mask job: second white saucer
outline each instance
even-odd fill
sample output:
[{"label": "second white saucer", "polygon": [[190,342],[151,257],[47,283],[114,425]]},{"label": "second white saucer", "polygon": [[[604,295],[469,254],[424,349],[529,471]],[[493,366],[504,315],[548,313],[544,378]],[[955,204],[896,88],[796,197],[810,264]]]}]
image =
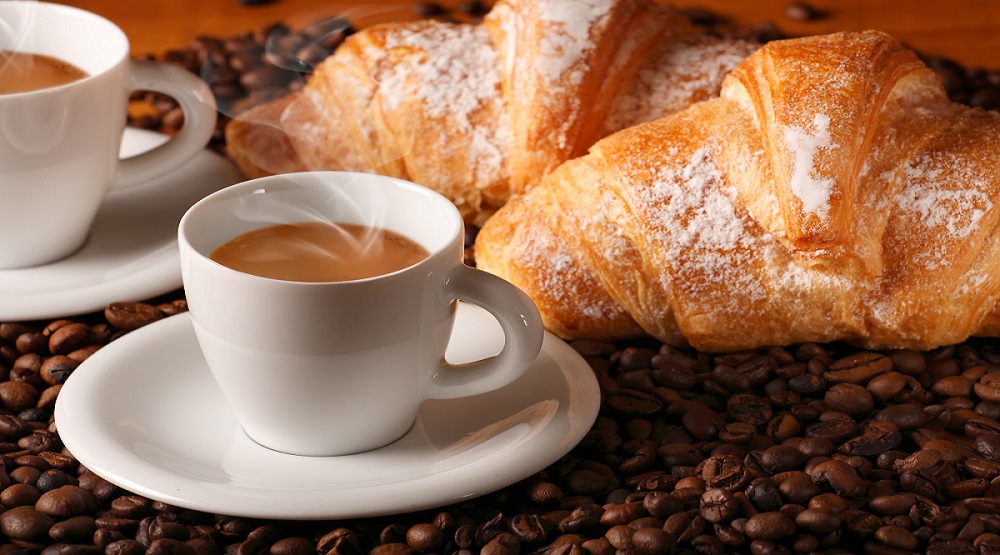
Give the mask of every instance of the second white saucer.
[{"label": "second white saucer", "polygon": [[[570,451],[588,433],[598,414],[601,395],[592,369],[574,349],[547,333],[538,359],[520,379],[497,391],[470,398],[428,401],[422,406],[413,429],[399,441],[375,451],[342,457],[302,457],[275,452],[254,443],[242,430],[213,379],[200,352],[189,315],[181,314],[139,329],[101,349],[82,364],[64,384],[54,415],[63,442],[82,464],[104,478],[132,492],[182,507],[220,514],[275,519],[337,519],[408,512],[456,503],[500,489],[542,470]],[[457,364],[498,353],[504,337],[496,321],[482,309],[461,303],[447,358]]]},{"label": "second white saucer", "polygon": [[[242,179],[235,167],[221,156],[205,150],[175,171],[148,183],[110,193],[102,204],[87,242],[82,249],[67,258],[47,265],[17,270],[0,270],[0,321],[31,320],[68,316],[101,310],[110,302],[144,300],[181,287],[181,278],[176,238],[177,224],[188,207],[208,194]],[[128,156],[149,150],[166,140],[166,136],[155,132],[127,128],[123,137],[122,156]]]}]

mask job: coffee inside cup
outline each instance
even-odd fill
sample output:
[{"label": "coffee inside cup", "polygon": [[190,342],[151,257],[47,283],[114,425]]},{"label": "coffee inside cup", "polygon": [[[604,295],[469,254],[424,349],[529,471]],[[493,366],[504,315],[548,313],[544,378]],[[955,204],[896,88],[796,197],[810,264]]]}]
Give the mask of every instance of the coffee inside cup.
[{"label": "coffee inside cup", "polygon": [[268,278],[291,281],[318,282],[349,281],[384,275],[406,268],[428,257],[428,251],[418,243],[398,233],[383,228],[352,224],[313,221],[274,225],[246,232],[216,248],[210,255],[211,259],[237,271]]},{"label": "coffee inside cup", "polygon": [[88,77],[87,73],[69,62],[48,55],[7,50],[0,50],[0,94],[21,93],[64,85]]}]

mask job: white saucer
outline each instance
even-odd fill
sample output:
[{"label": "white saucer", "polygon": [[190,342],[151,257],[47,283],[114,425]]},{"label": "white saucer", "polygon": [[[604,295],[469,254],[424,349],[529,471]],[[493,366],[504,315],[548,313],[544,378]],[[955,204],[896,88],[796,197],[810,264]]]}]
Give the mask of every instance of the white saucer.
[{"label": "white saucer", "polygon": [[[176,237],[178,222],[188,207],[208,194],[242,179],[235,167],[221,156],[206,150],[175,171],[148,183],[110,193],[100,209],[88,240],[82,249],[69,257],[47,265],[17,270],[0,270],[0,321],[45,319],[99,311],[111,302],[144,300],[173,290],[182,286]],[[128,127],[125,132],[121,151],[123,156],[130,156],[150,149],[166,140],[166,135]]]},{"label": "white saucer", "polygon": [[[570,451],[592,427],[600,406],[598,385],[591,369],[579,354],[558,338],[547,333],[538,359],[522,378],[501,390],[467,399],[426,401],[411,432],[395,443],[377,451],[341,457],[304,457],[278,453],[256,444],[244,434],[213,380],[198,347],[187,312],[146,326],[104,347],[77,368],[61,390],[55,410],[56,425],[66,446],[87,468],[127,490],[174,505],[218,514],[275,519],[328,519],[362,517],[407,512],[452,504],[500,489],[544,469]],[[447,358],[456,364],[498,353],[504,338],[496,321],[479,307],[461,304]]]}]

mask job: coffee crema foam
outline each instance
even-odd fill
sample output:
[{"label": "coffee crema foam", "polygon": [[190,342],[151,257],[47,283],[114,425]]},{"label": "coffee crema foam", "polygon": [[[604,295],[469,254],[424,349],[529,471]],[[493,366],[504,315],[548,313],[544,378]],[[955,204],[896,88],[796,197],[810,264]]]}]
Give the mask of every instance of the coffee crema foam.
[{"label": "coffee crema foam", "polygon": [[354,224],[319,222],[300,222],[269,226],[244,233],[216,248],[210,255],[211,259],[237,271],[278,280],[312,282],[333,282],[357,280],[388,274],[416,264],[429,256],[428,251],[416,242],[402,235],[386,229]]},{"label": "coffee crema foam", "polygon": [[60,59],[46,55],[6,50],[0,50],[0,94],[22,93],[64,85],[87,77],[88,73],[70,63]]}]

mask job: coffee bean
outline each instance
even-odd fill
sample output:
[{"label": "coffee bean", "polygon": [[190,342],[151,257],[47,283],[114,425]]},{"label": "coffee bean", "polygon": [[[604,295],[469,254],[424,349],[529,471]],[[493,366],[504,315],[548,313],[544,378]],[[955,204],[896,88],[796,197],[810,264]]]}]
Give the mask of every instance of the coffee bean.
[{"label": "coffee bean", "polygon": [[637,390],[623,389],[621,392],[608,398],[606,404],[610,409],[627,416],[642,416],[646,417],[654,415],[660,412],[663,408],[663,403],[655,397]]},{"label": "coffee bean", "polygon": [[907,530],[898,526],[884,526],[875,531],[875,538],[882,543],[898,549],[913,551],[918,547],[919,543],[918,539],[911,533]]},{"label": "coffee bean", "polygon": [[95,519],[88,515],[82,515],[63,520],[54,524],[49,531],[49,535],[54,541],[73,544],[74,543],[89,543],[97,529]]},{"label": "coffee bean", "polygon": [[47,385],[60,385],[65,382],[80,363],[75,360],[63,355],[55,355],[45,360],[40,369],[40,375]]},{"label": "coffee bean", "polygon": [[66,354],[84,346],[90,339],[88,326],[82,323],[74,322],[62,326],[51,333],[48,343],[49,352],[56,355]]},{"label": "coffee bean", "polygon": [[49,337],[41,333],[28,331],[18,336],[15,342],[17,352],[24,354],[47,354]]},{"label": "coffee bean", "polygon": [[848,383],[835,383],[827,390],[824,400],[830,410],[842,412],[853,416],[862,415],[872,410],[874,406],[874,399],[871,393],[864,387],[859,385]]},{"label": "coffee bean", "polygon": [[813,481],[809,475],[801,471],[792,471],[774,476],[774,478],[778,485],[778,490],[784,500],[793,503],[803,504],[822,492],[822,489]]},{"label": "coffee bean", "polygon": [[854,436],[857,432],[857,427],[855,422],[850,418],[838,416],[829,420],[813,423],[806,426],[805,431],[806,436],[812,438],[824,438],[834,443],[841,443]]},{"label": "coffee bean", "polygon": [[35,485],[18,483],[19,484],[11,484],[0,492],[0,503],[5,507],[10,508],[22,506],[34,506],[41,494],[41,493]]},{"label": "coffee bean", "polygon": [[58,518],[65,518],[89,513],[100,509],[100,500],[90,491],[78,486],[68,485],[44,493],[39,499],[35,506],[37,510],[47,515]]},{"label": "coffee bean", "polygon": [[316,544],[308,538],[297,536],[283,538],[278,540],[270,547],[269,551],[270,555],[313,555],[316,551]]},{"label": "coffee bean", "polygon": [[146,547],[134,540],[128,539],[123,539],[110,543],[105,549],[105,555],[142,555],[146,553]]},{"label": "coffee bean", "polygon": [[982,376],[978,382],[974,384],[973,389],[976,395],[981,399],[992,402],[1000,402],[1000,373],[995,374],[986,374]]},{"label": "coffee bean", "polygon": [[685,412],[681,418],[681,422],[685,430],[694,437],[701,440],[707,440],[714,439],[725,424],[725,418],[717,412],[706,407],[701,407]]},{"label": "coffee bean", "polygon": [[647,526],[638,528],[631,536],[631,543],[641,553],[668,553],[673,552],[676,546],[676,540],[670,533],[660,528]]},{"label": "coffee bean", "polygon": [[788,389],[802,396],[812,396],[824,392],[828,389],[830,384],[827,380],[820,376],[809,374],[804,374],[788,379]]},{"label": "coffee bean", "polygon": [[727,522],[736,516],[740,507],[739,503],[733,493],[728,490],[719,488],[714,488],[706,490],[702,495],[700,502],[700,514],[706,521],[714,524],[718,523]]},{"label": "coffee bean", "polygon": [[794,415],[786,414],[774,417],[766,426],[766,435],[776,442],[784,441],[793,437],[800,433],[802,429],[801,423]]},{"label": "coffee bean", "polygon": [[794,447],[786,445],[775,445],[761,452],[759,459],[761,466],[771,474],[775,474],[798,468],[807,458],[798,450]]},{"label": "coffee bean", "polygon": [[[152,541],[146,551],[146,555],[195,555],[194,548],[181,541],[168,538],[160,538]],[[236,551],[241,555],[261,555],[262,552],[253,553],[253,552],[242,551],[242,544]]]},{"label": "coffee bean", "polygon": [[755,395],[742,393],[740,394],[731,395],[727,401],[727,413],[733,420],[750,424],[756,426],[762,425],[769,421],[773,416],[773,411],[768,401]]},{"label": "coffee bean", "polygon": [[35,386],[24,381],[6,381],[0,383],[0,406],[12,412],[16,413],[35,406],[40,396],[39,391]]},{"label": "coffee bean", "polygon": [[38,478],[36,482],[36,486],[40,492],[48,492],[62,487],[66,485],[76,485],[76,479],[69,476],[63,471],[59,469],[50,469],[43,472]]},{"label": "coffee bean", "polygon": [[106,307],[104,314],[110,324],[121,330],[127,331],[131,331],[159,320],[165,316],[163,312],[154,306],[145,303],[129,302],[112,303]]},{"label": "coffee bean", "polygon": [[609,527],[620,525],[626,525],[640,517],[646,512],[642,504],[632,503],[618,503],[605,505],[599,521],[601,525]]},{"label": "coffee bean", "polygon": [[898,426],[891,422],[884,422],[875,420],[869,423],[864,430],[863,434],[848,440],[841,446],[840,450],[843,454],[851,456],[873,456],[894,449],[900,445],[902,437]]},{"label": "coffee bean", "polygon": [[884,354],[873,352],[865,352],[840,359],[831,364],[828,370],[823,373],[823,378],[832,383],[841,383],[864,384],[875,377],[891,370],[893,366],[892,360]]},{"label": "coffee bean", "polygon": [[744,533],[750,538],[756,540],[777,540],[794,534],[795,530],[795,522],[787,516],[780,512],[762,512],[749,517],[744,527]]},{"label": "coffee bean", "polygon": [[148,530],[150,540],[167,539],[176,540],[182,542],[190,539],[190,533],[188,529],[185,525],[175,522],[158,518],[154,518],[150,523]]},{"label": "coffee bean", "polygon": [[37,540],[46,536],[55,522],[51,517],[31,507],[23,506],[9,509],[0,514],[0,530],[6,537],[17,540],[24,540],[28,541]]}]

